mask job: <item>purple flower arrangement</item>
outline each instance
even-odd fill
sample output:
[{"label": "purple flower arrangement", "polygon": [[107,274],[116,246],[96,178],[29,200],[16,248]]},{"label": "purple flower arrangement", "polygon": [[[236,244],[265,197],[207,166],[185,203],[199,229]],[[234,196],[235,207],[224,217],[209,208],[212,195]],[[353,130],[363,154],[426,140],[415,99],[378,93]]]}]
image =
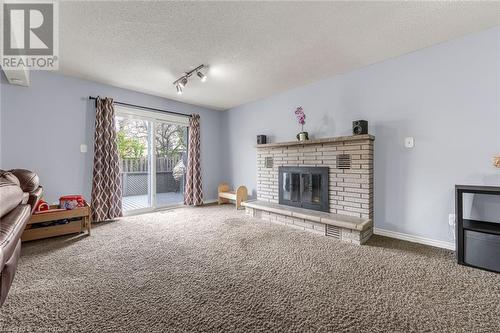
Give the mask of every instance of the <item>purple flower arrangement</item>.
[{"label": "purple flower arrangement", "polygon": [[304,141],[309,140],[308,133],[303,130],[304,129],[303,127],[305,123],[305,119],[306,117],[302,107],[300,106],[296,108],[295,112],[294,112],[298,122],[301,126],[301,131],[298,135],[297,133],[297,139],[300,141]]},{"label": "purple flower arrangement", "polygon": [[303,125],[305,124],[305,120],[306,116],[305,115],[302,107],[300,106],[295,110],[295,114],[298,122],[302,127],[302,132],[303,130]]}]

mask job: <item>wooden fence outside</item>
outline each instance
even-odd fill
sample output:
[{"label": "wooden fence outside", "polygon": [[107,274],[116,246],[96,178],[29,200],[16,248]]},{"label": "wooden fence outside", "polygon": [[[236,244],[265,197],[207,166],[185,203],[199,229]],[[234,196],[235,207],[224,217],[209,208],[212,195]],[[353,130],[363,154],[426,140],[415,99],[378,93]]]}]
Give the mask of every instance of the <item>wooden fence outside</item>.
[{"label": "wooden fence outside", "polygon": [[[144,157],[145,158],[131,159],[125,159],[121,160],[121,169],[122,173],[145,172],[149,171],[148,168],[148,158]],[[181,161],[182,155],[178,154],[170,157],[158,157],[156,160],[156,168],[157,172],[171,172],[180,159]]]}]

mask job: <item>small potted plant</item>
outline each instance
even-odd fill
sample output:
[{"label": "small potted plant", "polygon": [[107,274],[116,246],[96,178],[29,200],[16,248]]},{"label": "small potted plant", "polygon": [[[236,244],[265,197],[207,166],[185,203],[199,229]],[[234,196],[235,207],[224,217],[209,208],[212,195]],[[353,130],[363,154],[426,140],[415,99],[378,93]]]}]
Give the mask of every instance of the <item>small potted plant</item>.
[{"label": "small potted plant", "polygon": [[302,107],[300,106],[295,110],[295,114],[298,122],[301,126],[301,132],[296,135],[298,136],[296,136],[299,141],[304,141],[309,140],[308,133],[303,130],[303,127],[305,123],[305,115]]}]

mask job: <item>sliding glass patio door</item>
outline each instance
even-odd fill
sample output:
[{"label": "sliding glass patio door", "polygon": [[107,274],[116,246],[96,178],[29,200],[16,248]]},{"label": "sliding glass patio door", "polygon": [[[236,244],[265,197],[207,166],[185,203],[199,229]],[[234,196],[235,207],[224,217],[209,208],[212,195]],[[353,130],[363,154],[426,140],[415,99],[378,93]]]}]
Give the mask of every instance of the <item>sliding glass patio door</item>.
[{"label": "sliding glass patio door", "polygon": [[184,199],[184,185],[187,157],[187,127],[179,124],[163,121],[155,121],[154,145],[156,158],[155,167],[155,186],[156,190],[154,193],[156,207],[163,207],[183,203]]},{"label": "sliding glass patio door", "polygon": [[117,141],[120,160],[122,192],[122,207],[125,212],[147,210],[153,207],[151,174],[152,176],[151,159],[152,155],[150,135],[152,124],[151,120],[124,113],[117,113],[116,118]]},{"label": "sliding glass patio door", "polygon": [[188,119],[184,117],[172,116],[166,114],[116,106],[116,126],[121,168],[122,190],[122,202],[124,214],[150,211],[159,208],[182,204],[184,199],[184,186],[187,157],[187,137]]}]

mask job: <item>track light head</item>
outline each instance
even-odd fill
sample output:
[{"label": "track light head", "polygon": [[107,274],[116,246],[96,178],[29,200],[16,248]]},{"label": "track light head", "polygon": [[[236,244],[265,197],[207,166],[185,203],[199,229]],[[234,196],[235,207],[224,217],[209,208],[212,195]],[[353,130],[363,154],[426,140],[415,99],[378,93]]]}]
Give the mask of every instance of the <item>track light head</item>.
[{"label": "track light head", "polygon": [[177,90],[177,94],[180,95],[183,93],[182,88],[180,84],[177,84],[176,86]]},{"label": "track light head", "polygon": [[186,76],[182,77],[178,82],[178,86],[179,84],[181,88],[184,88],[187,84],[188,80]]},{"label": "track light head", "polygon": [[201,82],[205,82],[207,80],[207,76],[201,72],[199,71],[197,71],[197,76],[200,78]]}]

